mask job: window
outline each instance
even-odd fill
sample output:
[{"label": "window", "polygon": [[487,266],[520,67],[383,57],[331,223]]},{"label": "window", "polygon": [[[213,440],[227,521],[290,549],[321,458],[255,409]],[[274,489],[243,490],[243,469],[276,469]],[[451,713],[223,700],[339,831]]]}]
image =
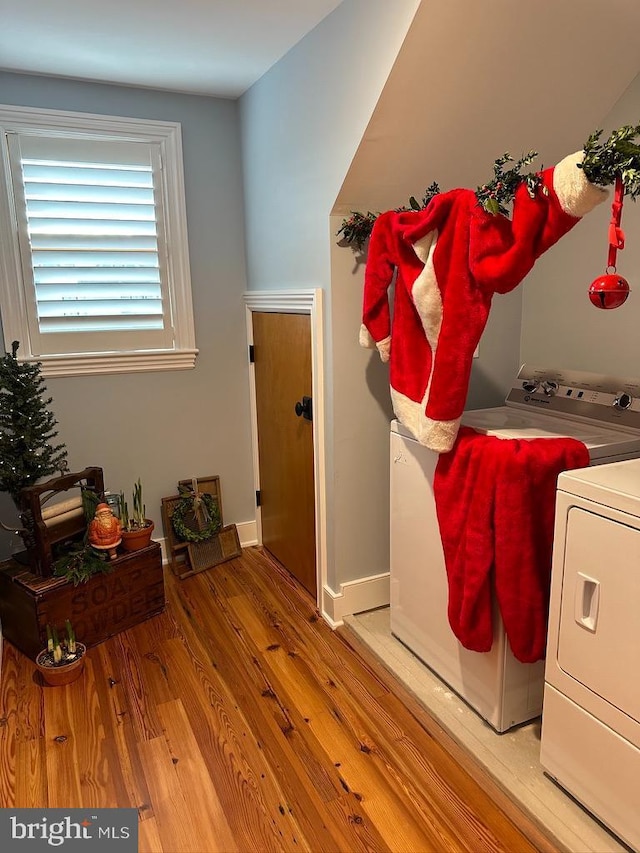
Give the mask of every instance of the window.
[{"label": "window", "polygon": [[45,376],[187,368],[194,366],[196,354],[189,270],[181,152],[180,127],[176,124],[0,106],[2,156],[0,163],[0,305],[6,350],[14,339],[20,342],[19,357],[41,360]]}]

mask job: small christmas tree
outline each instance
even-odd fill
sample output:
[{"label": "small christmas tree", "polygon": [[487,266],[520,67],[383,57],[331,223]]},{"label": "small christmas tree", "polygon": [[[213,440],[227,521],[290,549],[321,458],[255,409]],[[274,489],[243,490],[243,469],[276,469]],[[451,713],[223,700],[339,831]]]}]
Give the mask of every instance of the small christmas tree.
[{"label": "small christmas tree", "polygon": [[18,341],[13,341],[11,354],[7,353],[0,361],[0,491],[8,492],[17,506],[20,489],[35,483],[42,477],[67,470],[67,452],[64,444],[53,445],[49,443],[58,435],[56,428],[57,422],[48,408],[53,398],[43,399],[43,395],[46,390],[40,364],[19,363],[17,359]]}]

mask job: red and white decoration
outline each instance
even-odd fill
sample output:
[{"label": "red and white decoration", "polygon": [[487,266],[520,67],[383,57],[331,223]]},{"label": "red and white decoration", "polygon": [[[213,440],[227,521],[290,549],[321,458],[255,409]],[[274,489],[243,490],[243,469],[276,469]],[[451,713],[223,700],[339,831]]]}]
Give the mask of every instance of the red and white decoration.
[{"label": "red and white decoration", "polygon": [[616,272],[617,251],[624,249],[625,241],[625,234],[621,227],[621,222],[624,192],[624,187],[621,175],[616,175],[614,199],[612,206],[612,216],[609,227],[609,242],[607,268],[605,273],[594,280],[589,288],[589,299],[597,308],[607,310],[619,307],[626,301],[630,292],[628,281]]},{"label": "red and white decoration", "polygon": [[[493,294],[510,292],[523,280],[538,258],[577,223],[581,217],[607,198],[607,189],[591,184],[577,166],[584,154],[580,151],[541,173],[542,183],[532,197],[524,183],[518,187],[514,200],[512,218],[486,213],[471,189],[457,189],[435,196],[424,210],[382,213],[376,220],[371,234],[365,278],[360,345],[377,348],[383,361],[390,361],[391,398],[396,415],[414,434],[419,442],[438,452],[448,452],[454,446],[467,394],[473,355],[487,321]],[[397,270],[392,323],[388,291]]]},{"label": "red and white decoration", "polygon": [[434,494],[448,580],[448,619],[453,632],[465,648],[480,652],[490,651],[494,638],[492,598],[493,589],[512,651],[517,660],[530,664],[545,656],[557,477],[562,471],[589,466],[589,452],[583,443],[571,438],[504,439],[476,433],[472,428],[461,427],[453,451],[439,457],[434,479]]}]

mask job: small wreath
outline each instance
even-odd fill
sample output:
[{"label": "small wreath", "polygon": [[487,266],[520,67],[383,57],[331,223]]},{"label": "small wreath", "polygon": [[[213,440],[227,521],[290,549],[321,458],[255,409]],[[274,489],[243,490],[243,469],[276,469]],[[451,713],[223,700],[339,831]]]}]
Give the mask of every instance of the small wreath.
[{"label": "small wreath", "polygon": [[195,516],[193,495],[186,496],[176,503],[172,515],[172,524],[175,534],[181,541],[194,542],[201,542],[209,539],[220,530],[222,523],[218,502],[212,495],[202,492],[199,496],[207,512],[209,519],[208,523],[201,525]]}]

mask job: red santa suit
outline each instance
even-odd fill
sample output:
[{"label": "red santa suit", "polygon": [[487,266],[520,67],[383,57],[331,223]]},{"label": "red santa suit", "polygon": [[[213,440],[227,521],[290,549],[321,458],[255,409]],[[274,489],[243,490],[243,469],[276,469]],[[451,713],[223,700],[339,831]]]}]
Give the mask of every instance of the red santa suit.
[{"label": "red santa suit", "polygon": [[464,425],[460,430],[453,451],[439,456],[433,486],[448,582],[448,619],[453,632],[463,646],[474,651],[485,652],[491,649],[494,635],[492,597],[493,589],[513,655],[521,662],[533,663],[545,657],[557,480],[560,471],[589,466],[589,452],[583,443],[571,438],[503,439],[478,433]]},{"label": "red santa suit", "polygon": [[[486,213],[472,190],[458,189],[435,196],[423,211],[387,212],[377,218],[371,234],[365,277],[360,345],[378,348],[383,361],[390,361],[391,398],[396,417],[411,430],[419,442],[440,453],[450,451],[455,441],[467,395],[473,355],[487,321],[493,294],[512,291],[533,267],[535,260],[608,195],[606,189],[591,184],[578,166],[584,154],[580,151],[541,173],[542,182],[532,198],[523,182],[514,197],[512,218]],[[392,321],[387,291],[397,270]]]}]

